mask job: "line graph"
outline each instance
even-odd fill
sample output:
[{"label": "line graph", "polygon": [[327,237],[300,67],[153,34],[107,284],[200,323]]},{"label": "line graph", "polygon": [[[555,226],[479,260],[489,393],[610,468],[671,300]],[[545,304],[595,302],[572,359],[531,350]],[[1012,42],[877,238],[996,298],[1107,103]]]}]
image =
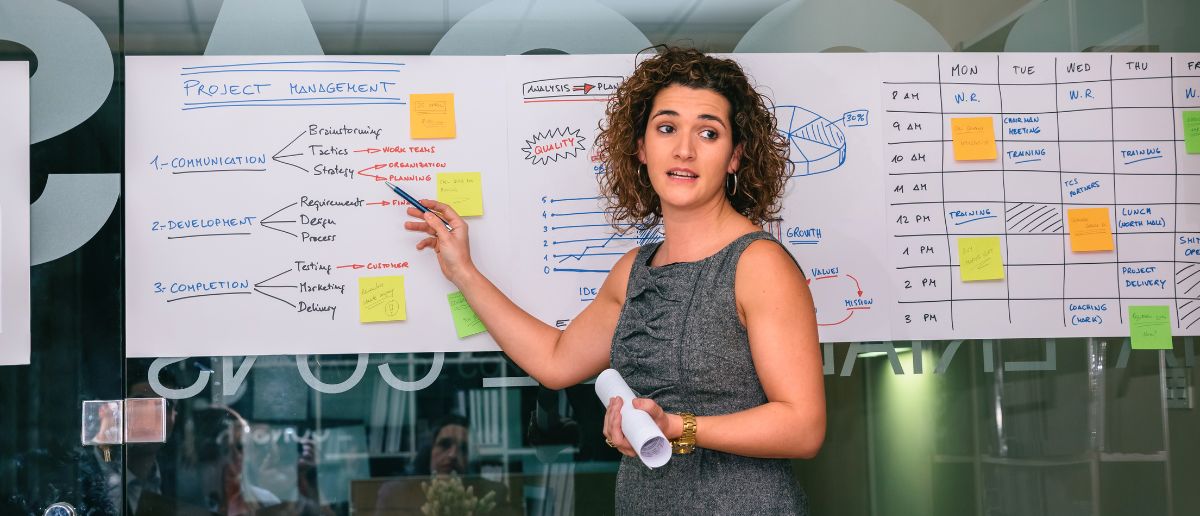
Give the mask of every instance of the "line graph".
[{"label": "line graph", "polygon": [[545,208],[541,214],[544,222],[543,233],[549,237],[542,240],[543,274],[562,273],[607,274],[617,259],[633,248],[663,239],[662,226],[658,225],[642,230],[637,230],[631,227],[621,231],[608,222],[605,211],[601,208],[602,196],[555,197],[543,195],[542,202]]}]

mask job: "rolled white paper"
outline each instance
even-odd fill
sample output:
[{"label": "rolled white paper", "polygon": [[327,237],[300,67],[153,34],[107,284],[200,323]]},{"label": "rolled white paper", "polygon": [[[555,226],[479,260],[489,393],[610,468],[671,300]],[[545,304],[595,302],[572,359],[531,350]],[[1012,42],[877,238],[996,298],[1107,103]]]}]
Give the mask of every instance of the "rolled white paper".
[{"label": "rolled white paper", "polygon": [[661,430],[648,413],[633,407],[633,401],[636,396],[618,372],[614,369],[606,369],[597,378],[595,384],[596,393],[607,409],[611,397],[621,397],[623,402],[621,410],[622,431],[637,453],[642,462],[651,468],[661,467],[670,460],[672,451],[670,444]]}]

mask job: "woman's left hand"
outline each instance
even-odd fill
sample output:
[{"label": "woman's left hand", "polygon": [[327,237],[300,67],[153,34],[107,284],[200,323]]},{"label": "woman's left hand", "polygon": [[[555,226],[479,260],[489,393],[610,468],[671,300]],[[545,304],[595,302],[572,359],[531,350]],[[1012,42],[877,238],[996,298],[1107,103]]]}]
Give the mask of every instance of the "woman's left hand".
[{"label": "woman's left hand", "polygon": [[[632,457],[637,455],[632,445],[626,438],[621,427],[621,409],[624,401],[619,397],[613,397],[610,401],[606,413],[603,433],[609,445],[615,448],[624,455]],[[667,413],[653,400],[646,398],[636,398],[633,402],[633,408],[641,410],[650,415],[653,420],[668,439],[678,438],[671,431],[671,418],[676,416]]]}]

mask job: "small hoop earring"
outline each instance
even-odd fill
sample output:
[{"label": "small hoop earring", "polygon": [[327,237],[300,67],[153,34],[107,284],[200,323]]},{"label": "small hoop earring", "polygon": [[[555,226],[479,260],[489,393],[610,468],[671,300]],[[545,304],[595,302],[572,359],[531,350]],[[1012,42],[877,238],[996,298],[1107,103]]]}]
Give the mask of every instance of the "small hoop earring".
[{"label": "small hoop earring", "polygon": [[[649,181],[648,170],[647,166],[644,164],[640,164],[638,169],[637,178],[639,186],[646,188],[651,188],[652,186]],[[646,183],[642,183],[643,171],[645,171]]]},{"label": "small hoop earring", "polygon": [[[730,192],[730,197],[734,197],[737,195],[738,187],[738,178],[736,173],[730,174],[728,175],[732,176],[733,182],[733,186],[731,194]],[[727,182],[727,189],[728,187],[728,180]]]}]

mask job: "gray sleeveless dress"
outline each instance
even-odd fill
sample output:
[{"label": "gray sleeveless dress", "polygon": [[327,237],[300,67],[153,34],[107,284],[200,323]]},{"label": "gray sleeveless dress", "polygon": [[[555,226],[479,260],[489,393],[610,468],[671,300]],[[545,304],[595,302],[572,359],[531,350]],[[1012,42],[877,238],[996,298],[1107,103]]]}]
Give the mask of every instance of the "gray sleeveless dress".
[{"label": "gray sleeveless dress", "polygon": [[[754,240],[773,239],[766,231],[743,235],[712,256],[696,261],[653,267],[648,265],[661,243],[648,244],[639,249],[630,274],[625,301],[612,342],[611,364],[639,396],[653,399],[668,412],[692,412],[698,416],[734,413],[768,402],[753,365],[747,333],[739,320],[735,305],[734,282],[739,257]],[[622,457],[617,478],[616,513],[631,515],[680,514],[807,514],[807,499],[794,480],[789,460],[752,458],[701,448],[689,455],[674,455],[666,466],[651,470],[636,458]]]}]

